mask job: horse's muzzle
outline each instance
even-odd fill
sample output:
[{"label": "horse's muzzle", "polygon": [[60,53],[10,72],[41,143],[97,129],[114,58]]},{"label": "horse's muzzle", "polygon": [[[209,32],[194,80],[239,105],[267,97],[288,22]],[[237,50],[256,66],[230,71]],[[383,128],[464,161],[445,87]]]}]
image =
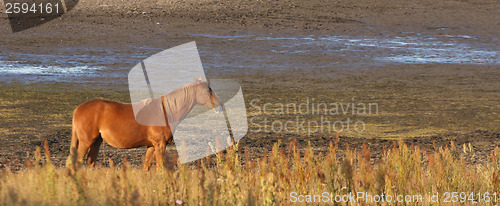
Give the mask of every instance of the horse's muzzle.
[{"label": "horse's muzzle", "polygon": [[214,106],[214,109],[215,113],[218,113],[224,110],[224,108],[223,104],[221,104],[217,106]]}]

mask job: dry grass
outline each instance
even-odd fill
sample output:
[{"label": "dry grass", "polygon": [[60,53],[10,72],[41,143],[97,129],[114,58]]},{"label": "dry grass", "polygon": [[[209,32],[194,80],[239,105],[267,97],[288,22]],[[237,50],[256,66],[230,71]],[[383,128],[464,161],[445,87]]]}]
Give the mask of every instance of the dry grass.
[{"label": "dry grass", "polygon": [[[231,148],[224,154],[217,154],[213,159],[207,158],[190,165],[182,165],[171,161],[166,163],[166,169],[144,172],[140,169],[132,167],[126,161],[120,168],[115,166],[92,168],[79,167],[69,160],[67,168],[58,168],[52,165],[47,143],[43,157],[39,147],[35,153],[35,161],[26,160],[27,169],[15,172],[8,170],[0,170],[0,205],[173,205],[177,204],[194,205],[292,205],[290,193],[320,195],[324,192],[330,192],[335,195],[364,192],[374,195],[378,194],[393,195],[423,195],[423,202],[418,205],[429,205],[428,195],[439,193],[442,206],[445,192],[474,192],[474,198],[469,197],[462,203],[459,197],[456,203],[446,203],[452,205],[471,205],[473,201],[479,201],[477,193],[485,194],[489,192],[490,202],[494,199],[493,192],[499,192],[500,150],[496,148],[486,163],[479,165],[472,165],[467,162],[475,154],[470,145],[464,145],[457,148],[452,141],[448,147],[437,148],[432,152],[423,151],[417,146],[409,146],[401,142],[395,142],[392,148],[384,149],[383,158],[375,160],[370,159],[370,149],[365,143],[360,149],[349,148],[341,154],[337,151],[338,137],[330,142],[327,154],[316,154],[311,146],[302,151],[298,149],[294,140],[287,147],[278,142],[270,152],[257,159],[241,156],[241,152]],[[361,201],[347,203],[351,205],[375,205],[375,203]],[[407,202],[402,205],[413,205],[417,203]],[[391,203],[383,203],[379,205],[394,205]],[[486,204],[482,198],[480,205]],[[167,158],[176,161],[176,157]]]}]

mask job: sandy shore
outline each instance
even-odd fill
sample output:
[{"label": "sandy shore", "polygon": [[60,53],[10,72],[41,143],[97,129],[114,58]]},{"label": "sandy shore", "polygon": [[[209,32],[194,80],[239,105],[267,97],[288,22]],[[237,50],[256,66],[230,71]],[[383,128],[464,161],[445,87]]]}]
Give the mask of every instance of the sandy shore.
[{"label": "sandy shore", "polygon": [[[414,1],[404,0],[328,1],[301,1],[297,0],[281,1],[215,1],[211,0],[195,1],[154,1],[150,0],[139,1],[96,0],[98,1],[80,1],[75,8],[60,18],[52,21],[49,25],[28,31],[22,34],[51,32],[68,32],[76,29],[81,36],[104,31],[94,30],[90,31],[86,28],[97,25],[105,25],[106,30],[125,30],[129,33],[139,32],[151,35],[163,29],[173,29],[177,32],[187,32],[186,28],[196,29],[206,26],[220,32],[219,28],[243,30],[247,29],[252,31],[259,29],[266,32],[284,30],[307,32],[326,31],[331,34],[370,34],[374,35],[410,31],[414,32],[432,30],[443,33],[443,29],[451,29],[446,33],[455,33],[496,36],[500,33],[497,28],[500,24],[499,15],[500,7],[497,1],[491,0],[479,1]],[[7,21],[0,21],[2,28],[8,28]],[[6,37],[10,36],[8,30],[2,29],[2,34]],[[7,17],[3,6],[0,11],[2,16]]]}]

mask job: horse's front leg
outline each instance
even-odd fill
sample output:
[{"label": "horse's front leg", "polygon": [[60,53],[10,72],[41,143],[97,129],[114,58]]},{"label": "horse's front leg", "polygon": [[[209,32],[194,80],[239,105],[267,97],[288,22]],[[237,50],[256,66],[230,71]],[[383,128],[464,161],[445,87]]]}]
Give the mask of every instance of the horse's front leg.
[{"label": "horse's front leg", "polygon": [[156,145],[155,143],[154,150],[156,161],[156,165],[157,169],[165,168],[164,167],[165,163],[165,159],[164,155],[166,147],[166,143],[165,139],[161,139]]},{"label": "horse's front leg", "polygon": [[150,146],[147,150],[146,155],[143,162],[143,169],[144,171],[148,171],[153,161],[155,149],[154,147]]}]

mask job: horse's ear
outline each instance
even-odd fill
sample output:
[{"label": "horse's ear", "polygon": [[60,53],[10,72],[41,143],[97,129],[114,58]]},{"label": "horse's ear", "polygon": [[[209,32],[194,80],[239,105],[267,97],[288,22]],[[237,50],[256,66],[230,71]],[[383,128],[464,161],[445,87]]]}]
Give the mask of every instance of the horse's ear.
[{"label": "horse's ear", "polygon": [[201,81],[203,80],[201,75],[199,78],[200,82]]},{"label": "horse's ear", "polygon": [[194,76],[193,78],[196,83],[198,81]]}]

